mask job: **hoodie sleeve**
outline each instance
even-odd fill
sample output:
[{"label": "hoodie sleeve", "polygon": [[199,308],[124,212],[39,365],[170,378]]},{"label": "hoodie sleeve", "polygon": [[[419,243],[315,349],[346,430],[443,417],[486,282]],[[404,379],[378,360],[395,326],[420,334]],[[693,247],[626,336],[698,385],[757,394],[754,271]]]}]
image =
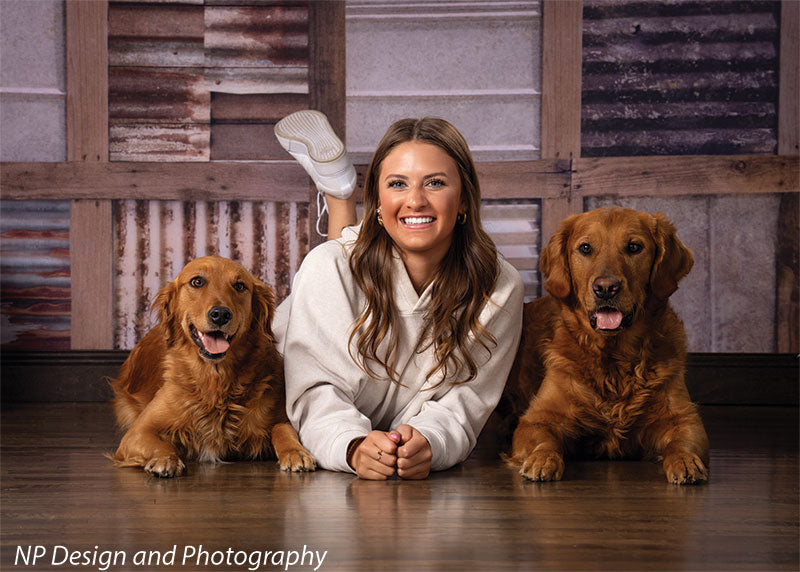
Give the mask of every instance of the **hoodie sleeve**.
[{"label": "hoodie sleeve", "polygon": [[362,379],[362,373],[349,356],[348,349],[349,330],[358,311],[358,302],[351,293],[357,290],[352,280],[342,242],[332,241],[319,246],[307,255],[294,279],[291,296],[281,306],[283,337],[279,346],[284,356],[288,417],[298,432],[302,443],[315,457],[320,466],[330,470],[353,472],[346,461],[346,449],[351,439],[368,434],[371,430],[371,421],[353,405]]},{"label": "hoodie sleeve", "polygon": [[495,338],[496,346],[489,345],[490,353],[474,340],[471,348],[479,368],[476,377],[469,382],[446,386],[444,392],[435,398],[424,403],[419,413],[406,422],[425,436],[430,444],[432,453],[432,470],[444,470],[466,459],[474,448],[479,434],[500,398],[513,363],[521,336],[524,290],[520,274],[507,262],[501,260],[501,271],[495,291],[481,314],[480,322]]}]

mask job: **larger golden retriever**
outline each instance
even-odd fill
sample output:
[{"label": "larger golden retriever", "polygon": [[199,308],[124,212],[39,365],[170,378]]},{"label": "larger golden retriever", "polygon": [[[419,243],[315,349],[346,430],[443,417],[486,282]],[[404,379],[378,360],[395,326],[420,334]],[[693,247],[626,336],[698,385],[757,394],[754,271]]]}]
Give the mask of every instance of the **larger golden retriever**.
[{"label": "larger golden retriever", "polygon": [[614,458],[662,459],[667,480],[678,485],[707,481],[709,445],[706,433],[685,385],[686,338],[683,325],[667,301],[694,263],[692,253],[677,237],[674,226],[663,217],[620,208],[604,208],[566,218],[541,254],[540,268],[548,295],[525,305],[522,340],[504,397],[522,415],[514,432],[510,460],[525,478],[541,482],[562,479],[565,455],[579,453]]},{"label": "larger golden retriever", "polygon": [[185,471],[184,460],[215,461],[239,459],[259,459],[275,453],[282,469],[296,471],[314,470],[316,462],[301,444],[286,415],[282,360],[275,347],[271,327],[274,299],[271,289],[234,261],[215,256],[195,259],[185,266],[176,279],[159,291],[153,304],[158,312],[159,323],[135,346],[112,385],[115,394],[114,407],[118,423],[126,432],[113,458],[120,466],[141,466],[149,473],[163,477],[177,476]]}]

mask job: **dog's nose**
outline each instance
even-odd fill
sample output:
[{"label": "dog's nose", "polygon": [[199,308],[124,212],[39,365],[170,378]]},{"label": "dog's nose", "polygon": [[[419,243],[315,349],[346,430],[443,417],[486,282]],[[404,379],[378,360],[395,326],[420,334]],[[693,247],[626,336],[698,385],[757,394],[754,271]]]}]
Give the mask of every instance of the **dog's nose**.
[{"label": "dog's nose", "polygon": [[221,326],[227,323],[231,320],[233,316],[232,312],[229,308],[222,306],[215,306],[210,309],[207,315],[209,320],[214,324],[218,326]]},{"label": "dog's nose", "polygon": [[603,276],[594,280],[592,287],[595,294],[599,299],[608,300],[614,298],[619,293],[620,287],[620,283],[619,279],[613,276]]}]

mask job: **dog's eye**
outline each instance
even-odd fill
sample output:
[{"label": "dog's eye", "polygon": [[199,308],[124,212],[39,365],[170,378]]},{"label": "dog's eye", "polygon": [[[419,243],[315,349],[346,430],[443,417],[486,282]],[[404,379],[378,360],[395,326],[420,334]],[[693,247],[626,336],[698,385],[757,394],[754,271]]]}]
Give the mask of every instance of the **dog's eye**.
[{"label": "dog's eye", "polygon": [[238,292],[243,292],[247,290],[246,285],[242,282],[238,282],[234,283],[233,288]]},{"label": "dog's eye", "polygon": [[198,276],[193,278],[190,281],[190,285],[194,288],[200,288],[202,287],[206,284],[206,280],[203,278]]},{"label": "dog's eye", "polygon": [[643,250],[643,246],[640,244],[633,242],[632,242],[627,245],[627,252],[631,254],[637,254]]},{"label": "dog's eye", "polygon": [[590,244],[586,243],[581,243],[578,248],[579,252],[584,255],[589,255],[591,254],[593,250]]}]

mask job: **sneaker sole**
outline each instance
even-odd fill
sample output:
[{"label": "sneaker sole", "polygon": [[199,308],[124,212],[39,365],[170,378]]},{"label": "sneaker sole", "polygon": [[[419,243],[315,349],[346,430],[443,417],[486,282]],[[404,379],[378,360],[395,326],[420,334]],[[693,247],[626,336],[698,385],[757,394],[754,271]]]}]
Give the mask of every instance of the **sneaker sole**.
[{"label": "sneaker sole", "polygon": [[346,155],[346,149],[340,139],[336,136],[325,115],[315,110],[303,110],[292,114],[282,119],[275,125],[274,132],[279,142],[305,169],[319,189],[326,193],[339,198],[346,198],[350,196],[355,186],[356,178],[355,170]]}]

